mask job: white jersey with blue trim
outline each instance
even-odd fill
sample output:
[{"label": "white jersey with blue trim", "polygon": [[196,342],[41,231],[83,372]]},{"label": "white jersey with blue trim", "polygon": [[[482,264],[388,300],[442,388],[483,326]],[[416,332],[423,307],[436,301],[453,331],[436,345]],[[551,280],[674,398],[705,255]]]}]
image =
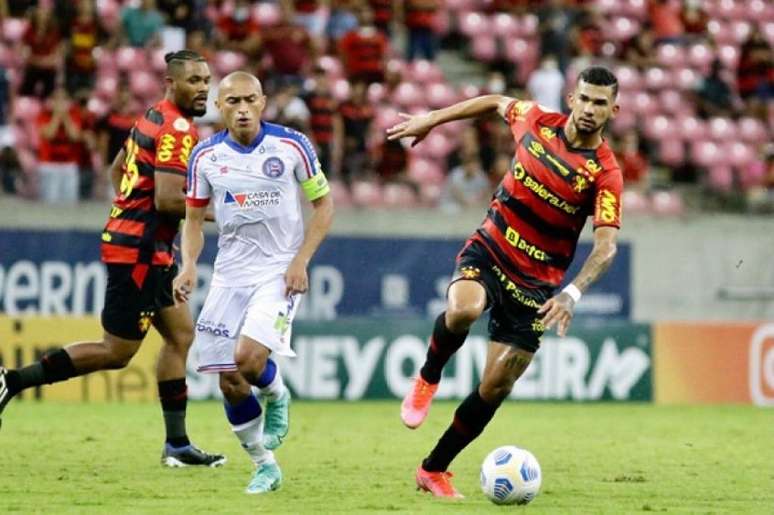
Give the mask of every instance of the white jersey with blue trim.
[{"label": "white jersey with blue trim", "polygon": [[212,203],[219,233],[218,248],[212,284],[216,286],[245,286],[258,283],[260,277],[275,268],[283,272],[296,254],[303,242],[304,228],[299,192],[302,184],[314,179],[318,182],[326,181],[310,140],[298,131],[279,125],[261,122],[260,133],[248,147],[238,143],[224,130],[201,142],[196,146],[189,160],[187,187],[187,203],[198,207]]}]

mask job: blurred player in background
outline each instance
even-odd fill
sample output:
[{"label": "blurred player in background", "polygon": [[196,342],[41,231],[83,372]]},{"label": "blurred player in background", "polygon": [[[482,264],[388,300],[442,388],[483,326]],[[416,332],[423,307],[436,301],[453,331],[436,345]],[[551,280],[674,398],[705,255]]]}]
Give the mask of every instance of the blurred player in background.
[{"label": "blurred player in background", "polygon": [[172,295],[172,281],[177,272],[173,256],[173,243],[180,221],[185,215],[185,176],[188,157],[198,138],[192,117],[205,115],[210,78],[209,66],[199,54],[184,50],[166,55],[166,98],[149,109],[134,125],[124,147],[114,159],[110,172],[116,195],[102,236],[101,257],[107,266],[108,278],[102,321],[104,332],[102,341],[73,344],[47,353],[40,361],[24,368],[13,370],[0,369],[0,413],[14,395],[27,388],[58,382],[100,370],[124,368],[137,351],[152,324],[164,339],[157,366],[158,387],[166,428],[166,441],[162,455],[162,464],[175,467],[190,465],[219,466],[225,462],[225,456],[205,453],[191,444],[187,435],[185,421],[187,403],[186,358],[193,339],[193,322],[187,306],[175,306]]},{"label": "blurred player in background", "polygon": [[[204,244],[202,230],[206,206],[212,203],[220,235],[211,286],[196,326],[200,373],[219,373],[226,415],[236,435],[256,466],[256,471],[246,490],[251,495],[278,489],[283,478],[272,451],[280,445],[288,430],[290,396],[271,354],[295,356],[290,346],[292,321],[308,284],[307,265],[330,228],[333,214],[333,203],[327,182],[311,143],[303,134],[289,128],[260,121],[267,101],[258,78],[244,72],[234,72],[221,80],[217,104],[226,128],[197,146],[188,165],[187,213],[182,233],[182,270],[174,282],[175,300],[186,302],[196,283],[196,263]],[[306,235],[299,197],[301,189],[314,208]],[[253,387],[257,388],[266,400],[265,427],[262,431],[262,409]]]},{"label": "blurred player in background", "polygon": [[[434,127],[447,122],[497,112],[509,125],[517,147],[510,171],[502,181],[491,202],[487,217],[458,254],[455,273],[447,294],[447,310],[437,318],[424,365],[402,404],[401,417],[405,425],[414,430],[425,420],[446,363],[465,340],[470,327],[486,309],[490,311],[488,355],[481,383],[457,408],[453,422],[415,472],[418,487],[440,497],[463,497],[450,482],[449,463],[484,429],[517,380],[530,364],[544,331],[556,325],[559,336],[564,336],[572,319],[574,307],[584,291],[607,270],[615,257],[621,209],[622,174],[602,134],[608,121],[617,113],[617,79],[603,67],[590,67],[581,73],[575,88],[568,97],[569,115],[552,112],[534,103],[498,95],[481,96],[430,113],[412,116],[404,115],[406,120],[387,130],[389,139],[412,137],[417,145]],[[579,274],[559,294],[554,294],[572,260],[582,228],[593,213],[594,245]]]}]

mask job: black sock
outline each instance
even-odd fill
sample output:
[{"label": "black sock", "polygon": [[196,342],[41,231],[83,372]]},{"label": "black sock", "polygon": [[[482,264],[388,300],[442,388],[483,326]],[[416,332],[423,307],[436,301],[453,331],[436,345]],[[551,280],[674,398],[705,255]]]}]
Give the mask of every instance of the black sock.
[{"label": "black sock", "polygon": [[182,447],[190,444],[186,431],[185,422],[187,399],[187,388],[185,378],[162,381],[158,382],[158,389],[164,417],[166,433],[166,442],[173,447]]},{"label": "black sock", "polygon": [[471,442],[482,432],[493,416],[500,404],[493,405],[486,402],[481,398],[477,388],[463,401],[457,409],[452,423],[440,439],[428,457],[423,461],[422,466],[426,471],[436,472],[445,471],[453,459]]},{"label": "black sock", "polygon": [[440,381],[443,368],[450,358],[463,344],[468,334],[468,330],[461,334],[452,333],[447,327],[445,321],[445,311],[436,319],[432,336],[430,342],[425,363],[421,369],[420,374],[425,381],[432,384],[436,384]]},{"label": "black sock", "polygon": [[9,391],[14,395],[19,392],[27,388],[64,381],[70,378],[78,375],[69,355],[65,350],[61,348],[47,352],[40,361],[28,366],[9,371],[6,378]]}]

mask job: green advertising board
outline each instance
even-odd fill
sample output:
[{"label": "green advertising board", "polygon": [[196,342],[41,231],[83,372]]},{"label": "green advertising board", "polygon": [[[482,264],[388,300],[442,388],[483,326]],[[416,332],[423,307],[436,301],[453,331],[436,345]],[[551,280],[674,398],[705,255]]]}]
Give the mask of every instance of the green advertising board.
[{"label": "green advertising board", "polygon": [[[327,322],[296,322],[293,329],[293,346],[297,357],[278,359],[286,383],[298,399],[381,399],[400,398],[407,391],[425,356],[428,336],[432,326],[431,321],[385,319]],[[544,337],[541,348],[526,373],[517,383],[510,398],[527,400],[610,401],[651,400],[651,328],[644,324],[618,323],[589,327],[575,327],[569,336],[559,339],[552,334]],[[484,324],[478,324],[465,343],[446,367],[437,398],[464,398],[480,380],[485,362],[487,341]]]}]

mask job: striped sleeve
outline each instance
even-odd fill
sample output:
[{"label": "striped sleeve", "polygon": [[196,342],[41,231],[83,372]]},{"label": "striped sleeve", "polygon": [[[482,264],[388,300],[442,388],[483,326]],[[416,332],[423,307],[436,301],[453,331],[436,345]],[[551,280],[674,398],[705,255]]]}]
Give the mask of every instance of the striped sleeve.
[{"label": "striped sleeve", "polygon": [[288,145],[294,149],[293,152],[298,158],[294,167],[294,173],[297,180],[302,183],[310,179],[318,174],[322,173],[322,168],[311,141],[303,134],[297,131],[290,130],[285,137],[281,138],[282,143]]},{"label": "striped sleeve", "polygon": [[205,173],[205,168],[206,157],[214,151],[213,145],[198,144],[194,149],[188,162],[186,186],[186,204],[195,207],[202,207],[208,205],[211,193],[211,188]]}]

